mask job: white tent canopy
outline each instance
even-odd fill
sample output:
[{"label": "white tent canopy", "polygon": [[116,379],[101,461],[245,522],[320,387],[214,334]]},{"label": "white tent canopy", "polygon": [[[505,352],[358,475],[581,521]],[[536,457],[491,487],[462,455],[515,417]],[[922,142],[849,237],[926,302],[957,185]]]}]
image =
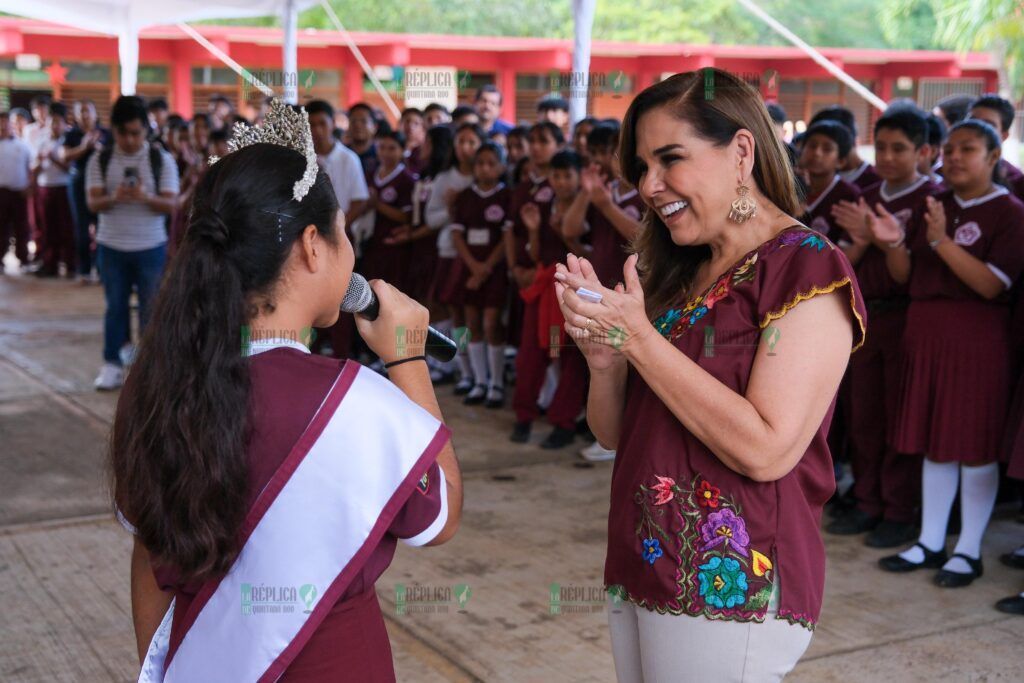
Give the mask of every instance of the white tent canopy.
[{"label": "white tent canopy", "polygon": [[243,18],[266,16],[281,16],[284,25],[292,29],[284,38],[283,70],[296,72],[295,18],[298,12],[317,3],[317,0],[38,0],[31,2],[24,0],[0,0],[0,11],[113,35],[118,38],[122,94],[134,94],[136,89],[139,51],[138,35],[141,30],[149,26],[210,19]]}]

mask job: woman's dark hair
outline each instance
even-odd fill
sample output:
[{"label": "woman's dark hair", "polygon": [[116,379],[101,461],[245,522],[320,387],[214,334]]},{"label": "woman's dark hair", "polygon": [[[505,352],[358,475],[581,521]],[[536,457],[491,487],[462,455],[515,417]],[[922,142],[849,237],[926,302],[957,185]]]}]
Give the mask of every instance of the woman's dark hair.
[{"label": "woman's dark hair", "polygon": [[111,126],[120,130],[124,126],[133,121],[139,121],[143,126],[148,128],[149,124],[148,113],[145,105],[142,99],[136,96],[120,96],[115,102],[111,111]]},{"label": "woman's dark hair", "polygon": [[420,175],[425,178],[432,178],[451,166],[452,151],[454,136],[452,129],[446,125],[438,125],[430,128],[426,133],[426,138],[430,144],[431,154]]},{"label": "woman's dark hair", "polygon": [[821,120],[807,127],[805,141],[816,135],[820,135],[831,139],[838,147],[839,158],[843,159],[848,156],[854,145],[854,136],[846,126],[835,120]]},{"label": "woman's dark hair", "polygon": [[302,154],[278,145],[256,144],[229,154],[208,169],[196,189],[187,230],[156,297],[152,315],[140,343],[137,358],[120,396],[111,435],[110,470],[114,504],[138,530],[138,538],[156,562],[177,569],[184,581],[201,580],[226,572],[237,556],[240,530],[248,509],[249,487],[247,449],[251,431],[248,363],[242,352],[246,326],[258,312],[274,310],[276,285],[294,243],[308,225],[314,225],[323,239],[335,246],[339,239],[334,223],[338,205],[329,180],[322,169],[302,202],[292,200],[293,185],[304,173],[306,162]]},{"label": "woman's dark hair", "polygon": [[[645,168],[637,156],[637,126],[643,115],[662,106],[674,117],[690,124],[698,136],[719,147],[729,145],[741,129],[749,131],[755,142],[752,178],[759,191],[780,210],[792,216],[799,212],[792,167],[760,95],[754,88],[728,72],[717,69],[704,69],[699,71],[677,74],[645,89],[631,103],[623,120],[619,150],[619,158],[625,180],[638,188]],[[645,215],[645,226],[630,248],[639,254],[639,264],[648,312],[652,317],[671,304],[692,286],[697,268],[712,255],[707,245],[676,245],[656,211],[647,211]]]},{"label": "woman's dark hair", "polygon": [[[948,139],[954,133],[960,130],[968,130],[973,132],[985,141],[986,151],[990,153],[995,150],[1002,150],[1002,142],[1000,134],[987,122],[976,119],[966,119],[950,127]],[[992,170],[991,182],[1001,185],[1006,185],[998,159]]]}]

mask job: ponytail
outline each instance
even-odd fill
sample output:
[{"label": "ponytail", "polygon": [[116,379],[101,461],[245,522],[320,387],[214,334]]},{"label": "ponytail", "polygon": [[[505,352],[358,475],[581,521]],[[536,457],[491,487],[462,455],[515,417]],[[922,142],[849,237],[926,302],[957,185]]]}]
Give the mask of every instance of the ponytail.
[{"label": "ponytail", "polygon": [[338,203],[323,171],[301,203],[291,199],[293,180],[303,174],[305,160],[297,152],[265,143],[234,152],[210,168],[198,186],[182,244],[155,299],[153,313],[140,342],[138,356],[121,393],[111,437],[110,464],[114,503],[138,529],[138,537],[157,563],[172,566],[186,582],[225,573],[237,556],[240,531],[249,505],[250,382],[247,361],[242,352],[243,329],[260,309],[274,309],[274,288],[294,241],[312,223],[329,243],[338,244],[334,223]]}]

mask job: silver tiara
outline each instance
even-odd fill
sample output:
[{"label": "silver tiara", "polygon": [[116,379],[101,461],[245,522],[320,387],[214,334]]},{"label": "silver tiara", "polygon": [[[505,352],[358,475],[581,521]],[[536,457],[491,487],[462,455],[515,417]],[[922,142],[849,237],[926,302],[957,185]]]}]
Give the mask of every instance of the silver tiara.
[{"label": "silver tiara", "polygon": [[[307,114],[303,106],[297,111],[281,99],[275,98],[270,101],[269,109],[260,125],[253,126],[243,123],[236,123],[233,128],[231,137],[227,142],[229,153],[254,144],[265,143],[279,145],[299,152],[306,158],[306,166],[304,174],[294,185],[293,196],[296,201],[301,201],[315,182],[318,170],[317,157],[314,148]],[[219,157],[212,155],[208,160],[211,165],[219,161]]]}]

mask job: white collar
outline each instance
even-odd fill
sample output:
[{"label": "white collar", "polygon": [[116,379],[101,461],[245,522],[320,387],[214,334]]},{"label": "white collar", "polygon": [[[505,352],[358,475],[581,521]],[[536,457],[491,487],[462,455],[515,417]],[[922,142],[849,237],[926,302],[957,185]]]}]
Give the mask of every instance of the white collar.
[{"label": "white collar", "polygon": [[535,174],[531,169],[528,174],[530,180],[532,184],[536,185],[541,183],[546,180],[546,176],[539,176]]},{"label": "white collar", "polygon": [[982,204],[995,198],[1010,193],[1004,186],[996,185],[994,190],[989,194],[969,200],[963,200],[954,192],[953,196],[960,208],[965,209],[973,207]]},{"label": "white collar", "polygon": [[386,177],[380,178],[378,174],[380,172],[374,174],[374,182],[377,187],[381,187],[389,183],[405,169],[405,163],[399,163]]},{"label": "white collar", "polygon": [[842,177],[849,182],[853,182],[863,174],[869,165],[868,161],[862,161],[862,164],[856,169],[842,173]]},{"label": "white collar", "polygon": [[834,176],[831,182],[819,195],[814,201],[807,206],[807,212],[810,213],[816,209],[821,202],[834,188],[841,180],[840,176],[838,174]]},{"label": "white collar", "polygon": [[622,184],[618,178],[612,181],[611,185],[613,200],[616,204],[620,204],[636,195],[639,191],[634,187],[624,194],[619,195],[619,190]]},{"label": "white collar", "polygon": [[476,183],[473,183],[471,187],[476,194],[481,198],[486,198],[493,195],[505,187],[504,182],[499,182],[489,190],[485,191],[479,188]]},{"label": "white collar", "polygon": [[888,181],[883,181],[879,189],[880,196],[884,201],[889,202],[912,193],[929,181],[929,177],[922,175],[917,180],[902,189],[891,194],[887,193]]},{"label": "white collar", "polygon": [[291,348],[310,354],[310,349],[305,345],[293,339],[278,337],[273,337],[251,341],[248,346],[246,355],[250,356],[274,349],[286,347]]}]

